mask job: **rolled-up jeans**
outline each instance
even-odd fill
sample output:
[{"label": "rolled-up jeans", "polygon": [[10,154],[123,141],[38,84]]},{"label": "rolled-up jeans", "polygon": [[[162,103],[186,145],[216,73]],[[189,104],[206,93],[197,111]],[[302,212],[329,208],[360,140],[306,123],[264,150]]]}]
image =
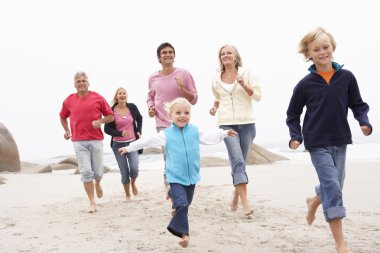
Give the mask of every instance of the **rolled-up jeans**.
[{"label": "rolled-up jeans", "polygon": [[139,158],[138,151],[128,152],[127,154],[121,155],[120,154],[118,150],[120,148],[129,146],[130,142],[121,142],[113,141],[112,148],[113,151],[119,167],[121,174],[121,182],[122,184],[126,184],[130,183],[130,178],[137,178],[139,173]]},{"label": "rolled-up jeans", "polygon": [[232,129],[239,134],[233,137],[223,138],[228,151],[228,154],[231,165],[231,173],[233,180],[233,185],[235,186],[239,184],[248,184],[248,177],[246,173],[246,164],[248,153],[256,134],[256,129],[254,123],[250,124],[232,125],[219,125],[220,129],[228,130]]},{"label": "rolled-up jeans", "polygon": [[102,140],[91,140],[87,141],[72,141],[77,160],[79,169],[81,174],[81,182],[91,182],[95,179],[96,181],[100,181],[103,175],[103,144]]},{"label": "rolled-up jeans", "polygon": [[319,148],[308,148],[312,162],[318,175],[320,184],[315,187],[316,194],[320,196],[322,205],[324,212],[325,220],[328,222],[334,219],[346,217],[346,211],[343,205],[343,199],[342,192],[345,176],[345,169],[346,151],[347,145],[343,145],[339,146],[330,146]]}]

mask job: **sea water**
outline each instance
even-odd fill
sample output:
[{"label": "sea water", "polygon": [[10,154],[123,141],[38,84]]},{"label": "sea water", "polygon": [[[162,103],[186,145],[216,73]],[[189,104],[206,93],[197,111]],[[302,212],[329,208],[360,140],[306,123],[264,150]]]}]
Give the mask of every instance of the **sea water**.
[{"label": "sea water", "polygon": [[[359,144],[348,145],[347,150],[347,162],[363,162],[380,161],[380,143],[361,143]],[[291,163],[295,164],[307,162],[310,162],[310,158],[309,154],[302,145],[296,150],[292,150],[286,146],[278,147],[264,147],[269,151],[287,158],[290,160],[279,161],[278,163]],[[143,154],[139,156],[139,170],[164,170],[164,162],[162,154]],[[227,151],[223,143],[211,146],[205,146],[201,145],[201,157],[208,156],[228,159]],[[108,167],[113,171],[119,171],[119,169],[115,157],[113,153],[104,153],[103,159],[104,165]],[[46,159],[41,159],[37,161],[29,161],[41,164],[46,164],[57,163],[69,157],[74,157],[73,155],[69,156],[59,156]]]}]

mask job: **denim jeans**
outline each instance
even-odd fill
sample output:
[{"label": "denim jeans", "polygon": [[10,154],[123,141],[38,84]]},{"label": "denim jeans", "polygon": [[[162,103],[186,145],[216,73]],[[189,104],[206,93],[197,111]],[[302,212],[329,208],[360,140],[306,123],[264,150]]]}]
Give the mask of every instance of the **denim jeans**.
[{"label": "denim jeans", "polygon": [[103,175],[103,142],[100,140],[91,140],[87,141],[72,141],[77,160],[79,169],[81,174],[81,182],[91,182],[95,179],[96,181],[100,181]]},{"label": "denim jeans", "polygon": [[232,171],[233,185],[235,186],[239,184],[248,184],[248,177],[246,173],[246,162],[249,150],[255,137],[256,133],[255,123],[250,124],[234,125],[220,125],[220,129],[229,130],[231,129],[237,132],[239,134],[237,136],[233,137],[224,138],[224,141],[227,148]]},{"label": "denim jeans", "polygon": [[341,146],[331,146],[320,148],[310,148],[309,151],[312,162],[317,172],[320,184],[315,187],[316,194],[320,196],[322,205],[324,212],[325,220],[328,222],[334,219],[346,217],[346,211],[343,205],[342,191],[345,177],[345,169],[346,151],[347,145],[343,145]]},{"label": "denim jeans", "polygon": [[195,185],[191,185],[187,186],[179,184],[174,183],[170,183],[170,189],[168,193],[171,198],[173,202],[173,207],[175,208],[175,212],[167,228],[169,232],[176,236],[180,237],[184,234],[190,235],[189,234],[188,211],[188,209],[192,201],[195,189]]},{"label": "denim jeans", "polygon": [[114,153],[116,159],[122,176],[121,181],[122,184],[126,184],[130,183],[130,178],[136,178],[138,177],[139,169],[139,158],[138,153],[137,151],[131,152],[126,153],[128,154],[120,155],[118,151],[119,148],[128,146],[130,142],[119,142],[113,141],[112,149]]}]

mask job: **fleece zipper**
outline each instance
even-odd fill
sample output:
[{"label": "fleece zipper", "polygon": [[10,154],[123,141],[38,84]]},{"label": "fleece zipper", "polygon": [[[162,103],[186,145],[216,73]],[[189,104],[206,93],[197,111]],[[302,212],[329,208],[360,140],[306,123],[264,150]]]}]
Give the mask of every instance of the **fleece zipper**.
[{"label": "fleece zipper", "polygon": [[187,148],[185,140],[183,134],[183,130],[179,130],[181,131],[181,135],[183,142],[184,147],[185,149],[187,164],[187,171],[188,173],[189,183],[192,184],[190,174],[190,170],[189,161]]}]

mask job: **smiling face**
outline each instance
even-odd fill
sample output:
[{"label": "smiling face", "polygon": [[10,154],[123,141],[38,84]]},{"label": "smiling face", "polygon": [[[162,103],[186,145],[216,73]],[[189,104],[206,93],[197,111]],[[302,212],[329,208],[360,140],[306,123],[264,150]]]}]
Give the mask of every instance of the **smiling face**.
[{"label": "smiling face", "polygon": [[119,88],[116,93],[115,96],[115,102],[120,103],[125,103],[127,102],[127,98],[128,96],[127,91],[123,88]]},{"label": "smiling face", "polygon": [[191,116],[191,108],[188,104],[182,103],[177,103],[179,104],[174,104],[171,108],[170,113],[169,115],[173,122],[176,126],[182,129],[184,127],[188,124]]},{"label": "smiling face", "polygon": [[333,59],[333,53],[334,51],[332,43],[328,35],[326,34],[321,34],[319,38],[310,43],[308,48],[307,57],[311,59],[314,63],[316,65],[317,69],[325,67],[330,66]]},{"label": "smiling face", "polygon": [[164,65],[173,64],[174,62],[175,54],[173,48],[172,48],[168,46],[161,49],[159,58],[159,62]]},{"label": "smiling face", "polygon": [[89,84],[87,79],[85,75],[78,75],[75,79],[75,88],[76,88],[78,93],[80,94],[84,94],[88,92],[88,90]]},{"label": "smiling face", "polygon": [[236,57],[235,50],[230,46],[225,46],[225,47],[221,49],[220,54],[220,59],[221,63],[225,66],[227,65],[231,65],[235,66],[236,61]]}]

